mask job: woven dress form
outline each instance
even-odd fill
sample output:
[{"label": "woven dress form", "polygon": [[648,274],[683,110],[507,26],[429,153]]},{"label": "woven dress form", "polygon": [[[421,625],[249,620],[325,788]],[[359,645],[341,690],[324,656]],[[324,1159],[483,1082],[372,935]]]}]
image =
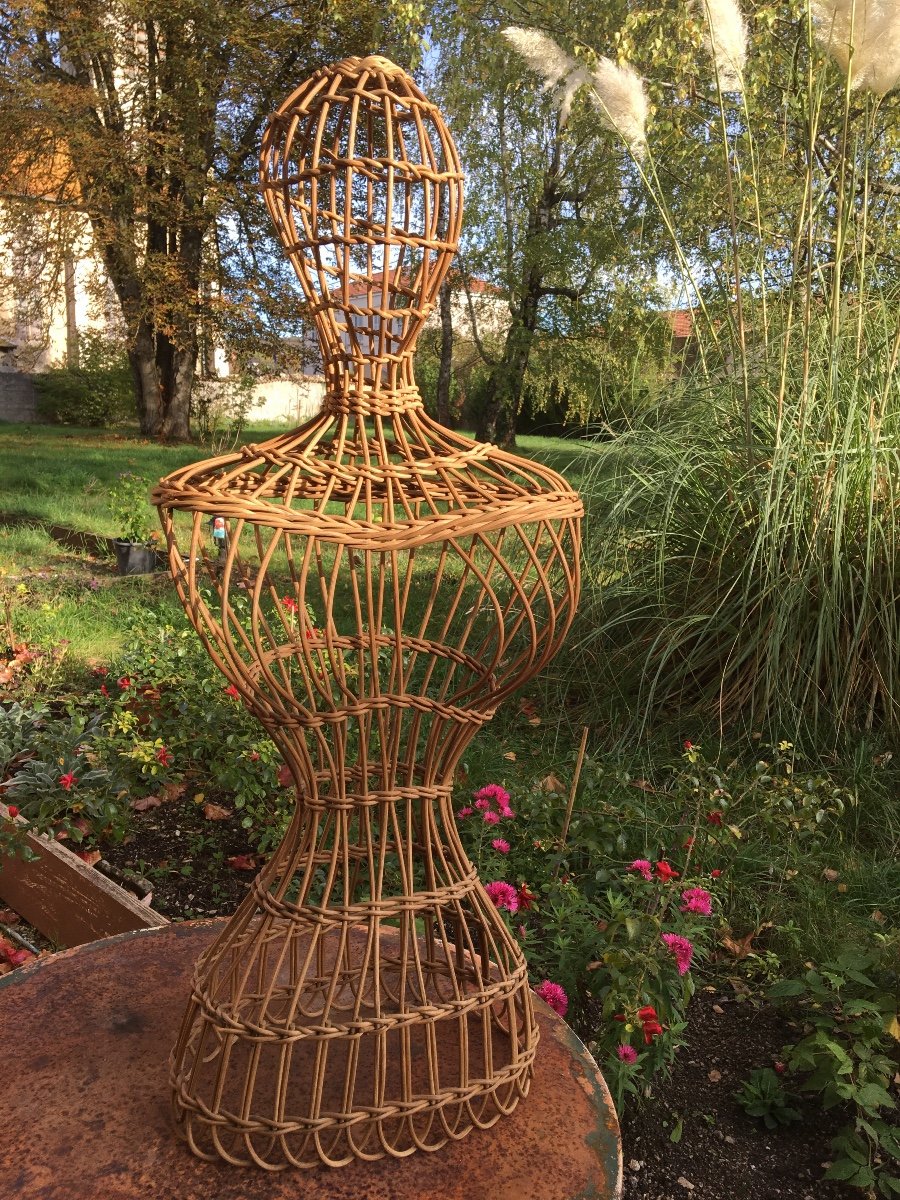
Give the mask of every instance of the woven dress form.
[{"label": "woven dress form", "polygon": [[[195,1154],[273,1169],[332,1165],[438,1148],[509,1113],[528,1091],[537,1038],[526,968],[515,934],[484,890],[459,840],[451,799],[454,774],[472,736],[503,699],[544,665],[561,643],[577,602],[580,500],[559,474],[449,431],[427,417],[413,377],[412,350],[456,249],[461,217],[462,179],[457,152],[438,110],[398,66],[375,56],[348,59],[315,73],[273,115],[263,141],[260,173],[265,199],[315,322],[326,385],[323,413],[291,433],[176,471],[155,490],[178,594],[214,662],[279,748],[294,782],[297,804],[284,840],[264,866],[223,934],[199,960],[172,1068],[175,1123]],[[209,546],[209,518],[224,518],[226,534],[221,551]]]}]

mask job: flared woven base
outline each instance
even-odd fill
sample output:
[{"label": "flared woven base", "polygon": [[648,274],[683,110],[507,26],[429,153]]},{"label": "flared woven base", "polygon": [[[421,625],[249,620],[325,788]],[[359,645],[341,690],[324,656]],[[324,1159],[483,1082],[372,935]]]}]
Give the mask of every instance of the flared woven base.
[{"label": "flared woven base", "polygon": [[[524,964],[506,971],[434,935],[411,937],[412,930],[386,926],[374,940],[370,928],[302,930],[271,917],[255,918],[244,927],[238,916],[197,964],[190,1003],[173,1061],[174,1109],[177,1127],[196,1155],[267,1168],[333,1166],[439,1148],[512,1112],[530,1087],[537,1036]],[[229,1000],[236,976],[254,981]],[[436,913],[433,928],[446,927],[449,915]]]}]

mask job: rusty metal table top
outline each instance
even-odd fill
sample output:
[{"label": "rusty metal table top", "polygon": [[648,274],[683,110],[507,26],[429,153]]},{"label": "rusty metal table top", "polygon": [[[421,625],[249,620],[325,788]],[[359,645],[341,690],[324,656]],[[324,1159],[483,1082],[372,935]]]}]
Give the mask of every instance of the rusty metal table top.
[{"label": "rusty metal table top", "polygon": [[618,1125],[609,1094],[593,1059],[561,1019],[537,1000],[541,1038],[531,1093],[511,1116],[438,1152],[341,1168],[267,1173],[196,1160],[171,1131],[167,1060],[182,1016],[193,962],[222,925],[210,920],[128,933],[59,953],[0,979],[0,1028],[5,1051],[2,1094],[5,1117],[0,1130],[0,1199],[54,1200],[264,1200],[614,1200],[621,1185],[621,1154]]}]

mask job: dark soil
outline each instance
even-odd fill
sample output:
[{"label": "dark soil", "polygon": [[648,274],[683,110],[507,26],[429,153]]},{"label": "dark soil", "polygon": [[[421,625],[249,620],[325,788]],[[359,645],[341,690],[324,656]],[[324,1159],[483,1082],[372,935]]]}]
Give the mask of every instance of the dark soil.
[{"label": "dark soil", "polygon": [[[174,920],[233,913],[256,874],[258,861],[236,814],[225,820],[210,820],[204,814],[203,804],[194,804],[189,796],[168,800],[149,811],[133,813],[130,835],[120,845],[104,847],[104,858],[113,870],[109,872],[116,881],[142,895],[151,890],[153,909]],[[240,868],[228,863],[233,857],[240,860]]]},{"label": "dark soil", "polygon": [[[823,1180],[830,1141],[847,1118],[837,1110],[825,1113],[814,1101],[797,1103],[804,1120],[772,1131],[744,1113],[732,1096],[755,1068],[772,1067],[780,1058],[784,1044],[798,1039],[798,1028],[778,1009],[738,996],[726,982],[723,989],[708,987],[700,991],[690,1006],[686,1046],[679,1052],[670,1081],[657,1083],[652,1101],[627,1113],[623,1124],[624,1200],[857,1200],[864,1194],[844,1184]],[[674,1143],[671,1136],[681,1122],[681,1139]]]}]

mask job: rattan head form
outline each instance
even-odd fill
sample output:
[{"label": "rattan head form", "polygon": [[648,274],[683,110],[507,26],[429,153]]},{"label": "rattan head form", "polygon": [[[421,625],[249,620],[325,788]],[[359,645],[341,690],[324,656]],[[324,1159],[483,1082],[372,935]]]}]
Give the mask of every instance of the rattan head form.
[{"label": "rattan head form", "polygon": [[459,234],[462,208],[462,176],[456,151],[440,112],[401,69],[382,57],[351,58],[319,71],[284,102],[272,119],[263,140],[260,169],[263,194],[287,254],[295,268],[317,328],[325,369],[328,408],[386,412],[417,401],[410,364],[415,342],[451,262]]}]

